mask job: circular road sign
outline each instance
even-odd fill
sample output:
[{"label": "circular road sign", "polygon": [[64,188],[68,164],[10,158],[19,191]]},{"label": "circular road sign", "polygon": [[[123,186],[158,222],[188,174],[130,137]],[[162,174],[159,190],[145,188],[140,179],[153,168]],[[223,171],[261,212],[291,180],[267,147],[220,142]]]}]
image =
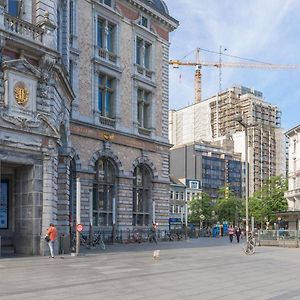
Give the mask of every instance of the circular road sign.
[{"label": "circular road sign", "polygon": [[78,232],[82,232],[83,230],[83,225],[81,224],[77,224],[76,229]]}]

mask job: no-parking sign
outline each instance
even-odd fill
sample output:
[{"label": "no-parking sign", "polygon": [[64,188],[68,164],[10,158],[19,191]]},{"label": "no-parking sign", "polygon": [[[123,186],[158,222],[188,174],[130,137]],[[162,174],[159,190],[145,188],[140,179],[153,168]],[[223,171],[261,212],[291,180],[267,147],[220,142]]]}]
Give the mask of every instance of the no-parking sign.
[{"label": "no-parking sign", "polygon": [[82,224],[78,224],[76,225],[76,229],[78,232],[82,232],[83,230],[83,225]]}]

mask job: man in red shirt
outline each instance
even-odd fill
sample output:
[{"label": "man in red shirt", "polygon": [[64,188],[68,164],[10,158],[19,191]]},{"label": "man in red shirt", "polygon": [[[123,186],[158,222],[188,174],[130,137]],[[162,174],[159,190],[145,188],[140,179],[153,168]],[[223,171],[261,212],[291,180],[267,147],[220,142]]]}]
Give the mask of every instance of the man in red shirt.
[{"label": "man in red shirt", "polygon": [[54,258],[54,245],[57,235],[57,230],[52,222],[51,224],[50,222],[50,226],[47,231],[47,236],[48,236],[50,240],[48,241],[48,245],[50,250],[51,258]]}]

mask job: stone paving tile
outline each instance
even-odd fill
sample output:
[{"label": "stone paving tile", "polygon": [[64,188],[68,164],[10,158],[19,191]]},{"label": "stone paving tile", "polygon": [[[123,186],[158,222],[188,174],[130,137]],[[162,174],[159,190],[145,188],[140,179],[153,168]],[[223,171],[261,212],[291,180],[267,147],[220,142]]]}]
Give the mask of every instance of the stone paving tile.
[{"label": "stone paving tile", "polygon": [[45,257],[6,258],[0,260],[0,300],[70,299],[75,300],[79,299],[138,300],[157,299],[155,300],[182,299],[192,300],[221,299],[240,300],[249,299],[262,300],[297,299],[298,279],[296,275],[300,267],[299,254],[299,249],[264,247],[258,248],[256,254],[252,256],[245,256],[241,250],[241,245],[229,245],[227,239],[200,239],[196,240],[160,244],[161,254],[161,261],[153,261],[152,255],[153,245],[147,244],[109,246],[107,252],[86,252],[84,257],[71,257],[67,255],[51,260]]}]

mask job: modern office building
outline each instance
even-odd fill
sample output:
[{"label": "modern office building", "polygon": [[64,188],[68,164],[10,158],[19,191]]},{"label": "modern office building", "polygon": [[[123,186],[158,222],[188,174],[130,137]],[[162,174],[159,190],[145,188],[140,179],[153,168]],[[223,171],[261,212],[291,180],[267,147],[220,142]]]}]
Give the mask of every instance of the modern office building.
[{"label": "modern office building", "polygon": [[202,191],[214,198],[218,198],[218,192],[221,187],[229,187],[238,197],[242,197],[243,191],[243,164],[241,161],[241,155],[233,153],[233,151],[227,151],[222,147],[214,145],[208,142],[199,142],[173,147],[170,151],[170,174],[178,178],[192,178],[199,181]]},{"label": "modern office building", "polygon": [[43,238],[50,221],[57,226],[59,234],[68,237],[75,228],[76,200],[80,200],[81,222],[87,232],[90,222],[97,229],[104,228],[108,230],[148,226],[155,220],[162,227],[168,227],[169,207],[169,163],[168,116],[169,32],[177,28],[178,22],[170,16],[167,8],[162,0],[67,0],[30,0],[26,1],[0,0],[0,130],[1,194],[0,233],[2,244],[11,247],[15,253],[34,254],[44,254],[47,249]]},{"label": "modern office building", "polygon": [[229,89],[213,97],[199,103],[194,104],[176,111],[169,111],[169,134],[170,142],[176,146],[201,140],[214,141],[229,136],[234,140],[234,152],[242,153],[242,159],[245,160],[245,133],[243,128],[236,120],[236,115],[241,115],[245,123],[248,124],[248,133],[249,141],[248,146],[249,178],[249,187],[250,195],[262,186],[263,180],[276,175],[285,175],[286,170],[285,159],[285,142],[284,133],[281,127],[281,112],[277,107],[265,101],[261,92],[241,86],[237,86]]}]

